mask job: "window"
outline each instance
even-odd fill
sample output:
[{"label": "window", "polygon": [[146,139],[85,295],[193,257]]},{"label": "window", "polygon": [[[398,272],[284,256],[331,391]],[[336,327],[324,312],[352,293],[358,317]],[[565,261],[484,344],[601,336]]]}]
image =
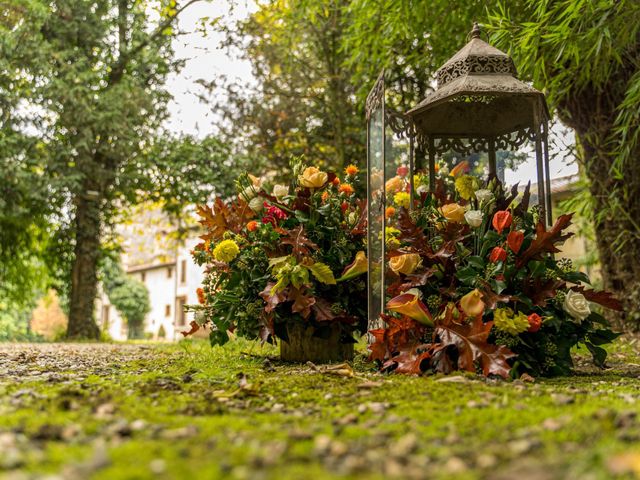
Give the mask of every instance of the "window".
[{"label": "window", "polygon": [[168,267],[170,268],[167,268],[167,278],[172,278],[172,269],[173,271],[172,267]]},{"label": "window", "polygon": [[140,278],[142,282],[145,282],[146,278],[146,272],[142,272]]},{"label": "window", "polygon": [[165,308],[165,315],[166,317],[170,317],[171,313],[171,305],[166,305]]},{"label": "window", "polygon": [[182,284],[185,284],[187,275],[186,274],[187,266],[187,262],[186,260],[182,260],[181,263],[181,269],[180,280]]},{"label": "window", "polygon": [[176,323],[178,326],[182,326],[186,325],[186,317],[185,306],[187,302],[187,297],[178,297],[176,300],[176,307],[177,309],[176,314],[177,318],[176,319]]}]

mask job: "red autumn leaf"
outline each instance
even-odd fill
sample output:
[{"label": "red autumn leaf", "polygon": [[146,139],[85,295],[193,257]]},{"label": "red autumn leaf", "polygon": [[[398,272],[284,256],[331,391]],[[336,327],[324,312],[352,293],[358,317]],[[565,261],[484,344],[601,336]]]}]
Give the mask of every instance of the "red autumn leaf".
[{"label": "red autumn leaf", "polygon": [[584,286],[575,286],[570,288],[580,293],[588,300],[601,305],[607,308],[618,311],[622,311],[623,307],[622,302],[615,297],[611,292],[603,291],[598,291],[591,289],[587,290]]},{"label": "red autumn leaf", "polygon": [[555,297],[558,289],[565,286],[565,282],[554,279],[545,280],[540,278],[533,279],[526,279],[523,284],[523,294],[530,299],[533,305],[542,306],[546,305],[547,301],[548,300]]},{"label": "red autumn leaf", "polygon": [[442,321],[436,325],[434,336],[438,338],[444,349],[452,346],[456,348],[458,356],[457,361],[457,368],[471,372],[476,372],[476,362],[481,366],[484,376],[497,375],[507,378],[511,368],[507,361],[516,355],[504,346],[500,346],[488,343],[488,337],[494,322],[483,323],[481,314],[475,317],[471,324],[459,323],[454,322],[453,315],[448,313]]},{"label": "red autumn leaf", "polygon": [[374,340],[368,347],[370,351],[369,360],[372,361],[384,361],[388,354],[388,349],[386,344],[385,337],[386,328],[380,328],[368,331],[373,336]]},{"label": "red autumn leaf", "polygon": [[529,260],[538,258],[544,253],[556,253],[561,251],[556,247],[556,243],[560,243],[571,237],[573,233],[562,234],[562,231],[570,225],[573,214],[566,214],[559,217],[549,231],[547,230],[543,221],[539,221],[536,227],[536,237],[518,259],[516,263],[517,268],[520,268],[528,263]]},{"label": "red autumn leaf", "polygon": [[531,182],[529,181],[523,192],[521,201],[518,206],[514,210],[514,215],[522,218],[528,210],[529,206],[530,198],[530,192]]},{"label": "red autumn leaf", "polygon": [[299,227],[286,231],[287,233],[280,240],[281,245],[288,245],[292,246],[292,252],[299,260],[302,256],[306,256],[311,253],[311,249],[316,251],[319,247],[314,242],[308,239],[305,235],[304,229],[302,225],[297,226]]},{"label": "red autumn leaf", "polygon": [[208,232],[200,238],[205,240],[212,239],[220,239],[226,231],[230,231],[234,233],[239,233],[244,227],[248,221],[252,219],[254,215],[247,203],[241,200],[235,201],[227,204],[217,197],[212,207],[205,205],[197,205],[197,213],[201,218],[200,222]]},{"label": "red autumn leaf", "polygon": [[190,330],[186,331],[182,331],[181,334],[185,337],[189,336],[195,333],[200,329],[200,325],[196,322],[195,321],[191,321],[189,325],[190,325]]},{"label": "red autumn leaf", "polygon": [[489,283],[481,280],[480,282],[482,286],[478,289],[482,292],[482,300],[485,304],[486,308],[490,310],[494,310],[497,306],[498,302],[503,303],[507,303],[515,298],[508,295],[503,295],[495,293],[492,289]]},{"label": "red autumn leaf", "polygon": [[397,373],[418,375],[422,373],[426,370],[425,365],[431,358],[431,344],[424,344],[422,345],[415,345],[401,351],[396,355],[387,360],[382,367],[383,370],[393,371]]},{"label": "red autumn leaf", "polygon": [[264,307],[265,312],[270,313],[275,310],[278,304],[285,302],[288,298],[288,288],[283,289],[274,295],[273,296],[271,292],[275,282],[268,282],[264,290],[258,294],[262,297],[266,304],[265,309]]},{"label": "red autumn leaf", "polygon": [[337,315],[332,312],[331,305],[328,301],[322,298],[318,298],[311,308],[314,314],[315,320],[320,322],[325,321],[332,321],[336,319]]},{"label": "red autumn leaf", "polygon": [[304,293],[304,289],[298,289],[294,287],[290,287],[289,292],[288,300],[292,301],[294,302],[291,309],[293,313],[300,313],[302,317],[306,319],[310,316],[311,312],[311,308],[316,302],[315,297],[306,295]]},{"label": "red autumn leaf", "polygon": [[359,199],[355,202],[359,212],[360,212],[360,216],[356,225],[351,231],[351,235],[358,236],[365,236],[367,232],[367,227],[368,217],[366,201],[365,199]]},{"label": "red autumn leaf", "polygon": [[399,238],[401,241],[409,244],[419,253],[432,253],[432,249],[429,245],[428,239],[425,234],[423,228],[416,225],[411,218],[408,211],[405,209],[401,209],[398,216],[397,227],[400,231]]}]

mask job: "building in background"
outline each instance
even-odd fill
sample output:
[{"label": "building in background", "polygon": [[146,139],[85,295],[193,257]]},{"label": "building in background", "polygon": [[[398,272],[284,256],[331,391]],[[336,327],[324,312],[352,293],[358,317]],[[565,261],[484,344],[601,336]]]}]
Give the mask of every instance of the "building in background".
[{"label": "building in background", "polygon": [[[122,264],[126,273],[144,284],[148,290],[151,308],[145,319],[143,330],[147,339],[172,341],[181,338],[181,332],[189,329],[189,324],[193,319],[193,313],[187,313],[184,309],[185,305],[198,303],[196,291],[203,279],[203,268],[197,266],[192,260],[190,252],[199,242],[195,219],[189,224],[176,224],[166,217],[159,208],[147,205],[134,213],[133,220],[122,226],[119,230],[123,247]],[[127,340],[127,324],[102,290],[96,303],[96,317],[102,330],[115,340]]]}]

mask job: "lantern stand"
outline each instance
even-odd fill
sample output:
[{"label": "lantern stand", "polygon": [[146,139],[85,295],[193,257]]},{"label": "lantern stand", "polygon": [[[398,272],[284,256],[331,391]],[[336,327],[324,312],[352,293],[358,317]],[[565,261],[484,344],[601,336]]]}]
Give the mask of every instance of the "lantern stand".
[{"label": "lantern stand", "polygon": [[[517,71],[511,57],[482,40],[480,26],[475,22],[467,44],[452,57],[436,72],[437,88],[406,113],[400,114],[388,108],[385,101],[385,79],[383,70],[366,100],[367,127],[367,146],[368,226],[367,243],[369,266],[369,328],[378,328],[380,314],[384,311],[386,286],[384,273],[386,226],[384,215],[386,202],[385,185],[388,180],[388,163],[393,160],[387,153],[387,140],[409,142],[410,191],[413,196],[413,172],[422,167],[421,159],[416,160],[416,151],[424,152],[428,159],[429,185],[431,192],[435,191],[436,170],[436,157],[452,151],[465,157],[473,153],[487,152],[489,178],[500,178],[504,175],[497,168],[497,150],[517,150],[530,141],[535,145],[537,184],[537,200],[541,210],[541,217],[549,226],[552,222],[551,183],[549,166],[548,125],[550,117],[544,94],[517,78]],[[374,177],[383,172],[382,179]]]}]

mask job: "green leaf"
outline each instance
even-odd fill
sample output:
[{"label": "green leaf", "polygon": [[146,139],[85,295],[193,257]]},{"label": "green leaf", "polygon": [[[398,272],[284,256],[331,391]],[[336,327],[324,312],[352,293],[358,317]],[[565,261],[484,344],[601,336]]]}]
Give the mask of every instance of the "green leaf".
[{"label": "green leaf", "polygon": [[290,258],[290,254],[285,256],[277,257],[269,259],[269,268],[271,268],[275,266],[285,262],[286,261]]},{"label": "green leaf", "polygon": [[602,345],[610,343],[617,338],[620,334],[607,329],[599,329],[589,334],[588,338],[591,343],[595,345]]},{"label": "green leaf", "polygon": [[593,344],[589,342],[585,342],[585,344],[591,353],[595,364],[600,368],[604,368],[607,355],[606,350]]},{"label": "green leaf", "polygon": [[317,262],[312,265],[307,267],[311,272],[316,279],[322,283],[331,285],[336,284],[336,281],[332,271],[331,270],[328,265],[320,262]]},{"label": "green leaf", "polygon": [[219,345],[223,345],[228,342],[229,338],[228,334],[226,330],[220,330],[216,329],[211,331],[209,335],[210,344],[213,346]]}]

